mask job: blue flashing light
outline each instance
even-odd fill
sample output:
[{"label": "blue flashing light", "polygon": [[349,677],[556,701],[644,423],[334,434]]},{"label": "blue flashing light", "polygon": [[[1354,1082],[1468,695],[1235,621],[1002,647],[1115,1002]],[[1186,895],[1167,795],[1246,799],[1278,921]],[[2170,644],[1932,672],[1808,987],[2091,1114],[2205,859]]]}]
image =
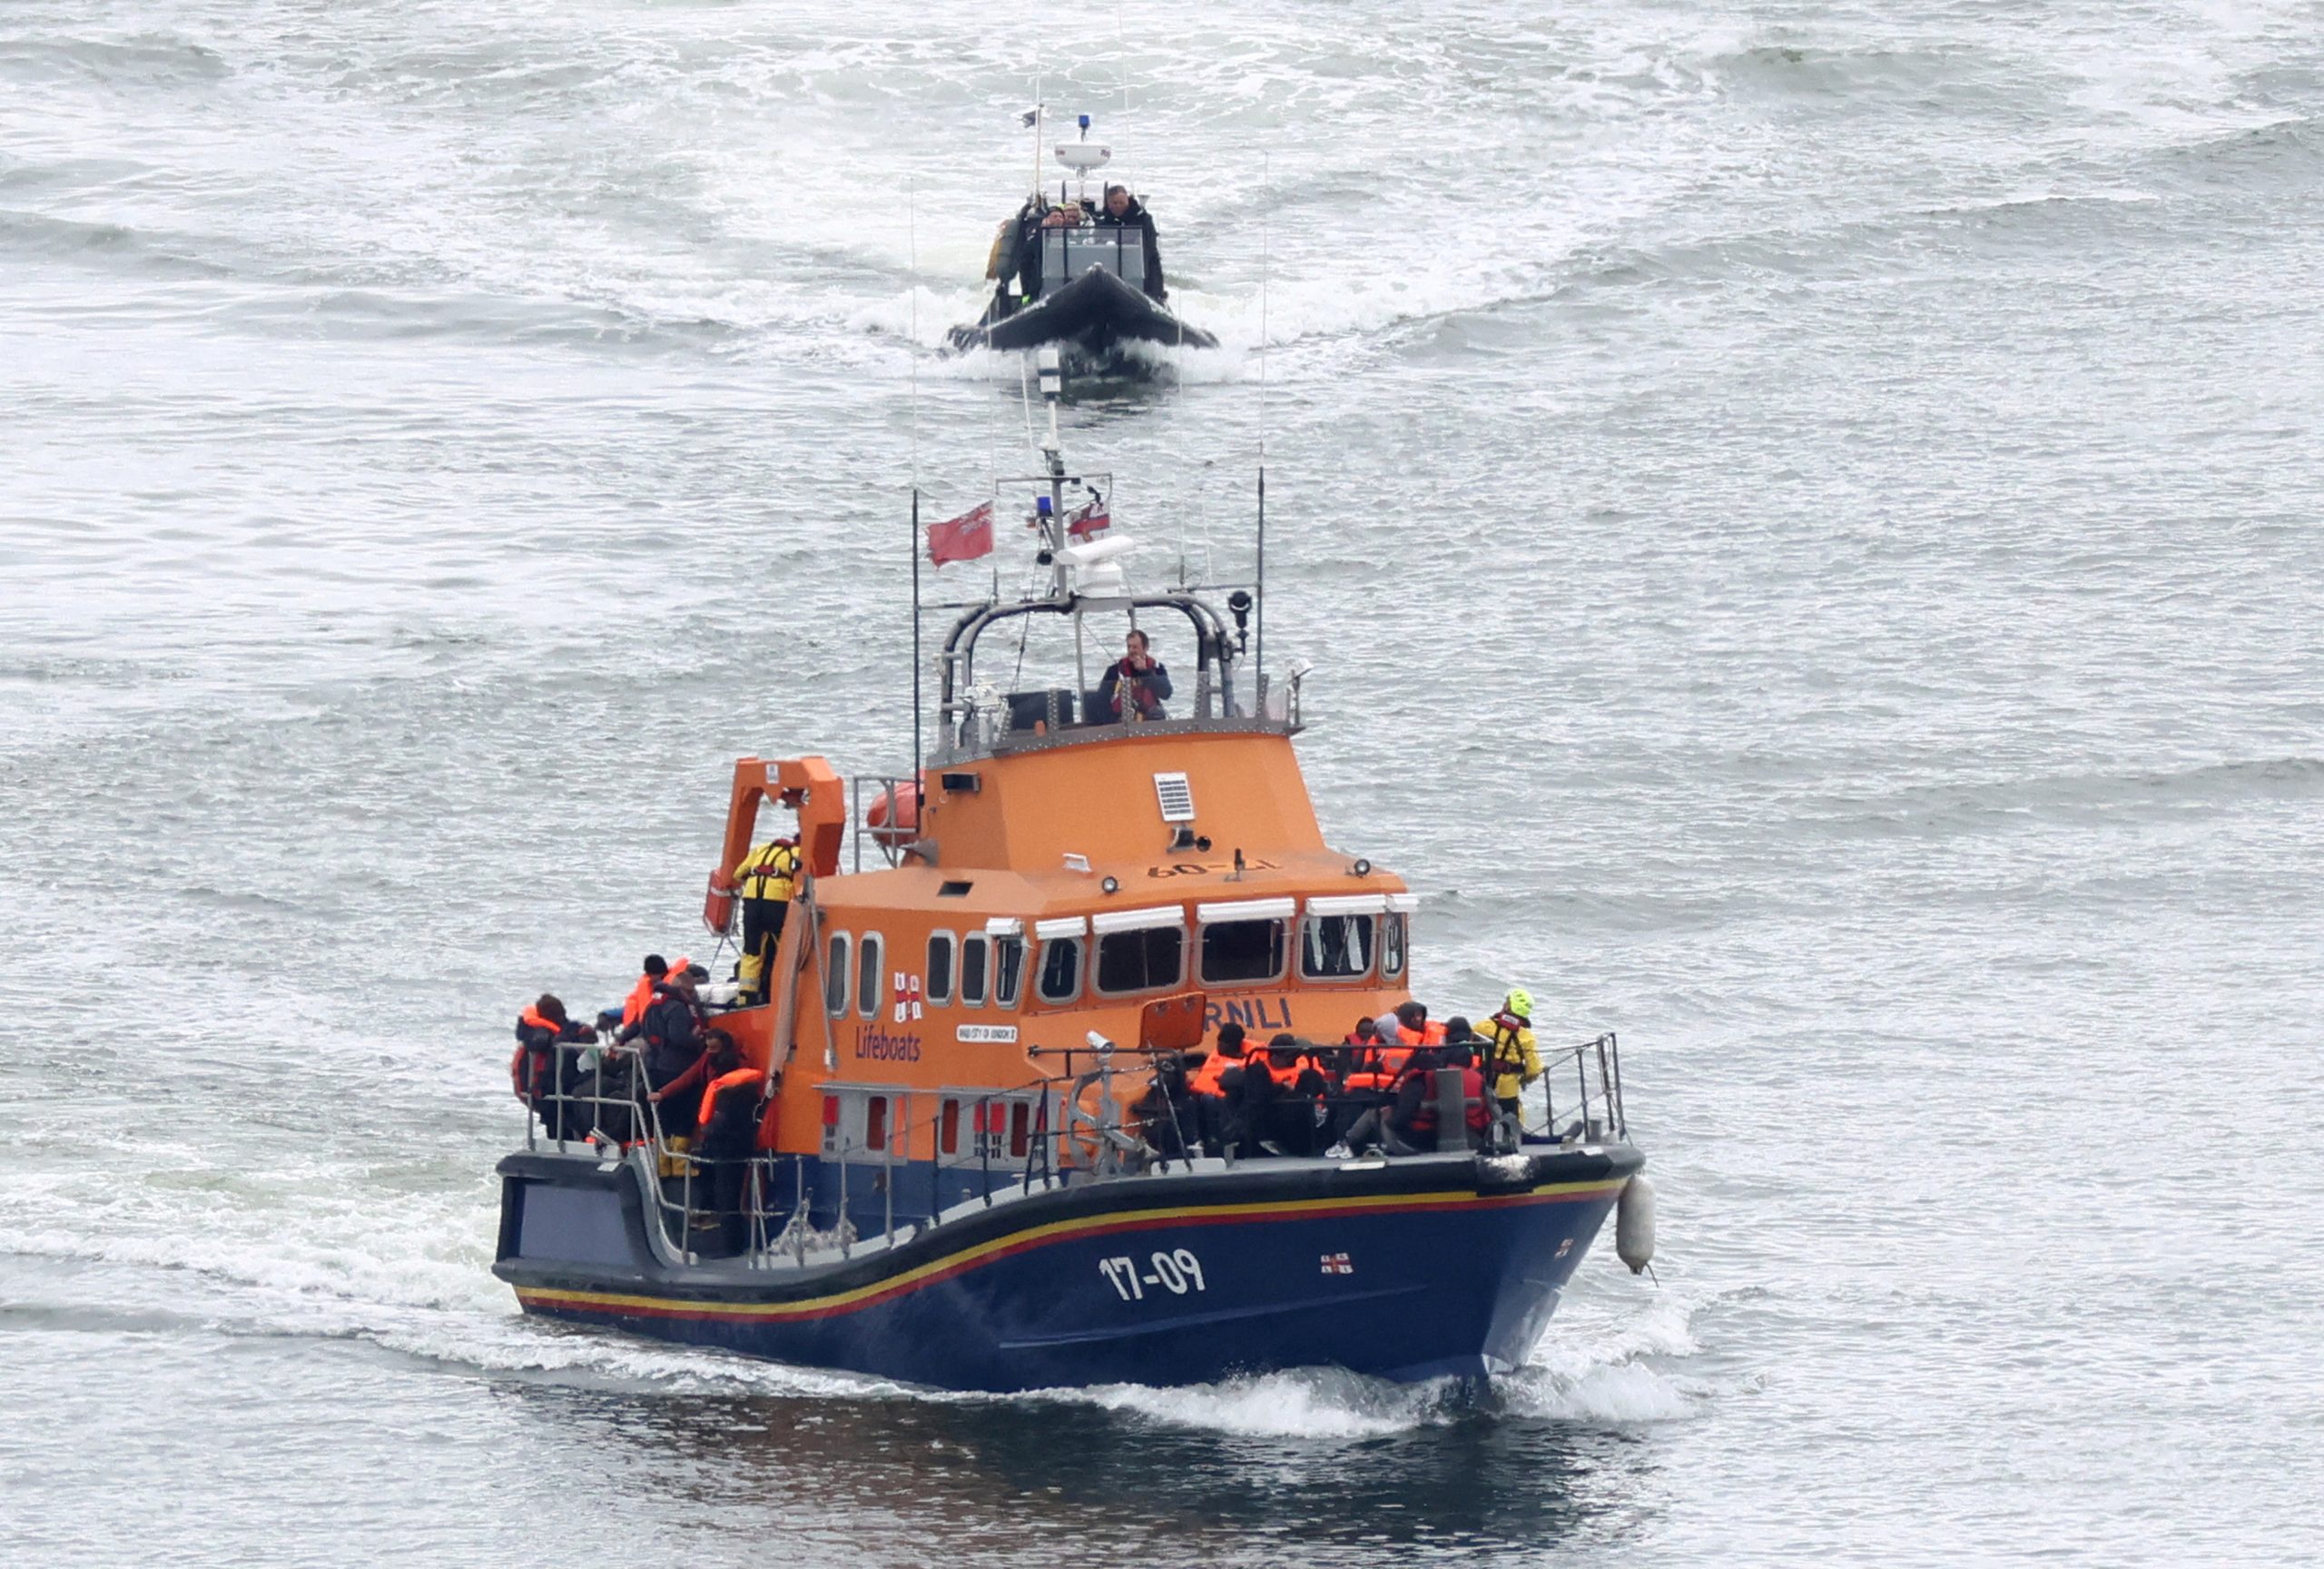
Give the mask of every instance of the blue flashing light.
[{"label": "blue flashing light", "polygon": [[1037,512],[1043,517],[1047,517],[1051,514],[1053,509],[1051,498],[1045,496],[1037,497]]},{"label": "blue flashing light", "polygon": [[1085,131],[1091,127],[1091,116],[1086,113],[1077,116],[1079,128]]}]

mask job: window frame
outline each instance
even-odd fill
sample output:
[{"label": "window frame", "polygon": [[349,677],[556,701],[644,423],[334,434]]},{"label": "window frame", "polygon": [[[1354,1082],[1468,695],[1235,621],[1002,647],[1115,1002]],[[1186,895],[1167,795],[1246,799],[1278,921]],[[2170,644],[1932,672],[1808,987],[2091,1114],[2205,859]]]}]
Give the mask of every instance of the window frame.
[{"label": "window frame", "polygon": [[[1089,983],[1087,944],[1088,941],[1087,933],[1077,933],[1039,938],[1039,962],[1035,966],[1035,996],[1041,1005],[1048,1007],[1066,1007],[1079,1000]],[[1059,995],[1051,995],[1047,980],[1051,950],[1059,948],[1069,949],[1074,954],[1073,985],[1069,991]]]},{"label": "window frame", "polygon": [[[1197,961],[1198,982],[1205,986],[1261,986],[1283,982],[1288,971],[1290,949],[1288,921],[1285,917],[1270,915],[1204,923],[1205,952]],[[1207,968],[1206,939],[1211,929],[1231,925],[1273,925],[1277,932],[1275,962],[1272,972],[1246,976],[1213,977]]]},{"label": "window frame", "polygon": [[[1380,921],[1385,912],[1354,911],[1328,911],[1319,913],[1309,911],[1300,916],[1298,977],[1305,983],[1327,986],[1351,986],[1360,984],[1372,977],[1380,963]],[[1311,923],[1364,921],[1366,924],[1366,962],[1361,969],[1340,973],[1319,973],[1308,968],[1308,931]]]},{"label": "window frame", "polygon": [[[826,1103],[836,1101],[836,1113],[821,1130],[820,1154],[825,1159],[842,1159],[848,1164],[895,1166],[908,1163],[914,1091],[907,1086],[858,1084],[826,1084],[821,1091]],[[885,1102],[880,1116],[884,1144],[877,1150],[868,1146],[874,1101]],[[850,1146],[842,1153],[842,1139]]]},{"label": "window frame", "polygon": [[[942,1168],[958,1170],[1021,1171],[1039,1149],[1033,1131],[1039,1125],[1045,1095],[1039,1091],[999,1092],[961,1087],[947,1087],[938,1090],[940,1110],[931,1124],[933,1159]],[[944,1118],[952,1117],[953,1150],[944,1150]],[[1051,1098],[1049,1120],[1050,1135],[1056,1134],[1059,1119],[1057,1102]],[[984,1126],[979,1127],[978,1103],[985,1105]]]},{"label": "window frame", "polygon": [[[948,929],[934,929],[929,933],[923,983],[923,999],[928,1005],[950,1005],[959,982],[960,940],[957,933]],[[945,951],[946,983],[940,993],[933,983],[936,969],[935,958],[940,946]]]},{"label": "window frame", "polygon": [[[1020,933],[994,935],[993,943],[992,1005],[998,1009],[1015,1011],[1021,1007],[1024,995],[1024,981],[1027,969],[1027,939]],[[1001,962],[1002,952],[1012,950],[1016,956],[1013,972],[1005,970]],[[1005,972],[1011,982],[1005,995],[1000,982]]]},{"label": "window frame", "polygon": [[[1169,924],[1156,924],[1092,933],[1090,952],[1085,956],[1088,970],[1087,989],[1093,997],[1108,999],[1128,997],[1176,989],[1184,984],[1188,960],[1186,927],[1183,921]],[[1174,972],[1166,979],[1150,979],[1138,985],[1125,989],[1108,989],[1102,982],[1104,944],[1120,937],[1144,942],[1163,933],[1172,933],[1177,940],[1177,962]]]},{"label": "window frame", "polygon": [[[963,934],[959,957],[958,1001],[960,1007],[983,1008],[987,1003],[992,975],[991,964],[993,940],[990,933],[977,931]],[[972,949],[978,955],[979,976],[975,992],[971,994],[967,985],[969,955]]]},{"label": "window frame", "polygon": [[823,954],[826,972],[823,978],[824,1002],[828,1017],[835,1021],[846,1018],[855,974],[853,963],[855,952],[852,932],[834,931],[827,933]]},{"label": "window frame", "polygon": [[[855,976],[856,1005],[859,1017],[865,1021],[878,1021],[882,1011],[881,999],[886,990],[885,947],[883,935],[875,930],[862,933],[857,945]],[[865,983],[868,978],[871,983],[868,990]]]}]

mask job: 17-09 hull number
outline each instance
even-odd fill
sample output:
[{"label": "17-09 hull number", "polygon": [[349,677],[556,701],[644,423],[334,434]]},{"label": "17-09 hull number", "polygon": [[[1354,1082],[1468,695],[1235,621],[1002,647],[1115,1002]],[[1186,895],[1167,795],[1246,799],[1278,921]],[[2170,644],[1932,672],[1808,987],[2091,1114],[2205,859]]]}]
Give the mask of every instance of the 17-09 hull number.
[{"label": "17-09 hull number", "polygon": [[1099,1259],[1098,1268],[1124,1301],[1144,1300],[1147,1288],[1156,1287],[1176,1297],[1207,1289],[1199,1259],[1188,1249],[1183,1248],[1154,1252],[1145,1263],[1126,1255]]}]

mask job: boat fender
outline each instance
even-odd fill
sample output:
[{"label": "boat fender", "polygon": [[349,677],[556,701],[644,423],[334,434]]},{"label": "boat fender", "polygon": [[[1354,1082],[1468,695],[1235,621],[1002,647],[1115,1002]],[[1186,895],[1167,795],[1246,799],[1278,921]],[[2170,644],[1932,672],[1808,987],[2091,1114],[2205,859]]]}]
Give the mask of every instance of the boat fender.
[{"label": "boat fender", "polygon": [[1654,1193],[1650,1183],[1642,1173],[1630,1177],[1617,1202],[1616,1248],[1618,1257],[1635,1275],[1644,1272],[1652,1259],[1654,1249]]}]

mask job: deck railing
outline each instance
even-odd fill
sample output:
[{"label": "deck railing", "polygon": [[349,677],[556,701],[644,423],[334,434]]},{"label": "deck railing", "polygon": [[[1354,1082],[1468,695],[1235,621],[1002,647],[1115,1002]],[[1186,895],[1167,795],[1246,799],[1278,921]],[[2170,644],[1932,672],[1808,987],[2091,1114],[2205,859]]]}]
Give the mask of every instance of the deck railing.
[{"label": "deck railing", "polygon": [[[911,1239],[964,1204],[988,1209],[1013,1185],[1020,1195],[1088,1178],[1167,1169],[1218,1143],[1219,1129],[1182,1114],[1180,1100],[1165,1094],[1173,1135],[1167,1151],[1124,1120],[1110,1081],[1126,1072],[1143,1077],[1165,1052],[1091,1053],[1077,1048],[1059,1052],[1068,1071],[976,1096],[938,1094],[936,1110],[915,1120],[904,1090],[905,1112],[877,1147],[884,1163],[866,1168],[859,1159],[873,1148],[841,1133],[832,1146],[813,1154],[761,1150],[749,1155],[741,1198],[748,1238],[742,1258],[759,1266],[829,1251],[844,1258],[872,1239],[855,1227],[850,1189],[866,1169],[881,1197],[879,1247]],[[526,1148],[590,1149],[603,1158],[641,1162],[655,1225],[667,1251],[696,1263],[693,1228],[714,1212],[697,1201],[696,1185],[734,1158],[712,1157],[665,1132],[658,1102],[648,1098],[641,1059],[627,1048],[585,1042],[558,1042],[552,1085],[527,1110]],[[1574,1045],[1541,1053],[1540,1120],[1530,1119],[1531,1093],[1515,1119],[1499,1111],[1481,1140],[1460,1118],[1441,1122],[1439,1150],[1463,1146],[1497,1152],[1627,1139],[1618,1040],[1610,1031]],[[1343,1126],[1348,1115],[1382,1101],[1380,1092],[1347,1092],[1339,1083],[1368,1048],[1334,1044],[1300,1047],[1333,1081],[1320,1126]],[[918,1178],[911,1152],[924,1135],[929,1150],[927,1206],[896,1219],[899,1184]],[[819,1231],[812,1222],[818,1195],[808,1184],[810,1160],[835,1170],[831,1228]],[[975,1140],[971,1154],[942,1150],[942,1126],[949,1115],[956,1136],[964,1123]],[[1022,1154],[1011,1151],[1011,1110],[1032,1099]],[[1243,1143],[1220,1150],[1229,1163],[1263,1155],[1246,1130]],[[623,1068],[619,1088],[608,1093],[607,1063]],[[1075,1071],[1075,1059],[1096,1055],[1099,1065]],[[959,1179],[971,1167],[978,1172],[973,1187]]]}]

